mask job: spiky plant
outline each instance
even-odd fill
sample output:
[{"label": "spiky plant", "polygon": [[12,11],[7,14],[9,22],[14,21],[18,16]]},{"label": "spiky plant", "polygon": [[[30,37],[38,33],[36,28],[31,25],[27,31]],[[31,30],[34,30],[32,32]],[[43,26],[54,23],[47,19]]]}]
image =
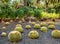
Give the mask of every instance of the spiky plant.
[{"label": "spiky plant", "polygon": [[28,37],[32,39],[35,39],[39,38],[39,33],[35,30],[33,30],[28,33]]},{"label": "spiky plant", "polygon": [[8,38],[10,42],[11,41],[13,44],[17,44],[15,43],[22,39],[22,36],[20,32],[16,31],[12,31],[8,34]]},{"label": "spiky plant", "polygon": [[51,33],[52,37],[55,38],[60,38],[60,30],[53,30]]}]

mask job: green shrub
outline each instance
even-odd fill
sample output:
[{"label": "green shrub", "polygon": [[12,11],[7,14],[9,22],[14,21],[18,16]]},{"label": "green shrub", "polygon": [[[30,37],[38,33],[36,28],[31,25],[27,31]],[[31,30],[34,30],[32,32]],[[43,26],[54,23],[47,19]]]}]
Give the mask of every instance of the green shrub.
[{"label": "green shrub", "polygon": [[38,19],[42,18],[41,17],[41,11],[39,9],[35,9],[34,12],[34,17],[36,17]]}]

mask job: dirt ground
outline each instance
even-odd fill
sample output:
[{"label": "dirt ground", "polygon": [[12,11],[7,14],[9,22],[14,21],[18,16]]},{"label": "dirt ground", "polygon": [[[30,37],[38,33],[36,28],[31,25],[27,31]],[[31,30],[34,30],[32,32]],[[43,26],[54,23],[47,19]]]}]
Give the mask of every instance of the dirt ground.
[{"label": "dirt ground", "polygon": [[[26,23],[27,22],[23,23],[22,24],[24,31],[22,34],[22,40],[16,43],[19,44],[60,44],[60,39],[58,39],[52,38],[51,34],[52,30],[50,29],[49,28],[47,33],[45,33],[40,31],[40,29],[35,29],[36,30],[39,32],[39,38],[37,39],[32,39],[28,38],[28,33],[35,28],[33,26],[34,25],[29,24],[33,27],[30,27],[32,28],[28,30],[26,29],[25,28]],[[4,31],[7,33],[7,36],[3,38],[0,36],[0,44],[13,44],[8,40],[8,36],[7,38],[9,32],[13,30],[14,30],[15,27],[18,22],[12,22],[14,23],[10,23],[10,25],[5,27],[8,28]],[[60,22],[55,22],[56,29],[60,29]],[[0,28],[4,26],[6,26],[0,23]],[[2,31],[3,30],[0,30],[0,35]],[[48,25],[47,26],[48,28]]]}]

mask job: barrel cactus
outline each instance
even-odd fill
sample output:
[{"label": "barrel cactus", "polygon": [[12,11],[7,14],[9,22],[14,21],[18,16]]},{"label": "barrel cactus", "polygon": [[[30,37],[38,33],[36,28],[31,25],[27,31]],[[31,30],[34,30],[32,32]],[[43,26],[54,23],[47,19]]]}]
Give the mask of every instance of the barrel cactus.
[{"label": "barrel cactus", "polygon": [[54,25],[54,22],[48,22],[48,25]]},{"label": "barrel cactus", "polygon": [[60,38],[60,30],[53,30],[51,34],[52,36],[52,37],[56,38]]},{"label": "barrel cactus", "polygon": [[35,29],[39,29],[40,27],[40,25],[39,24],[35,24],[34,27]]},{"label": "barrel cactus", "polygon": [[48,28],[51,29],[55,29],[55,26],[53,25],[49,25]]},{"label": "barrel cactus", "polygon": [[8,25],[11,23],[7,22],[4,24],[8,26]]},{"label": "barrel cactus", "polygon": [[43,32],[47,32],[47,27],[41,27],[41,31]]},{"label": "barrel cactus", "polygon": [[10,41],[14,43],[20,41],[22,38],[22,36],[20,32],[16,31],[11,31],[8,35],[9,42]]},{"label": "barrel cactus", "polygon": [[13,30],[21,32],[22,33],[24,31],[22,27],[17,27]]},{"label": "barrel cactus", "polygon": [[16,27],[22,27],[22,25],[21,24],[17,24]]},{"label": "barrel cactus", "polygon": [[41,22],[40,26],[41,25],[42,26],[46,26],[46,22]]},{"label": "barrel cactus", "polygon": [[31,22],[32,25],[35,25],[37,23],[35,22]]},{"label": "barrel cactus", "polygon": [[28,37],[32,39],[35,39],[39,38],[39,33],[35,30],[33,30],[28,33]]},{"label": "barrel cactus", "polygon": [[2,32],[1,35],[1,37],[4,37],[8,34],[6,32]]},{"label": "barrel cactus", "polygon": [[2,30],[6,30],[6,27],[2,27]]},{"label": "barrel cactus", "polygon": [[24,28],[29,29],[32,27],[30,25],[25,25],[27,26]]}]

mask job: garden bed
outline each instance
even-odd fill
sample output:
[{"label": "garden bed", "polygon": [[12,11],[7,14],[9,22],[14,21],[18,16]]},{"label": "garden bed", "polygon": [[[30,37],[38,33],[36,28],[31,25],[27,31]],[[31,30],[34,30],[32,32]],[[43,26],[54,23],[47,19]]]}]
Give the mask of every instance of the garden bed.
[{"label": "garden bed", "polygon": [[[25,23],[21,23],[23,27],[24,31],[22,34],[22,40],[16,43],[19,44],[60,44],[60,39],[56,39],[51,36],[52,29],[51,31],[49,28],[47,33],[42,32],[38,29],[34,29],[37,30],[39,34],[39,38],[37,39],[31,39],[28,37],[28,33],[35,28],[33,26],[34,25],[30,24],[32,27],[30,28],[32,29],[27,30],[25,27],[27,22],[23,22]],[[11,22],[13,23],[9,23],[11,24],[5,27],[8,28],[4,31],[7,33],[7,36],[3,38],[0,36],[0,44],[12,44],[8,39],[8,33],[13,30],[14,30],[14,29],[17,23],[18,25],[18,22]],[[59,26],[60,23],[59,22],[55,22],[56,29],[60,29],[60,24]],[[0,28],[6,25],[4,25],[4,24],[0,23]],[[0,30],[0,34],[1,34],[2,30]],[[47,26],[48,26],[48,25],[47,24]]]}]

